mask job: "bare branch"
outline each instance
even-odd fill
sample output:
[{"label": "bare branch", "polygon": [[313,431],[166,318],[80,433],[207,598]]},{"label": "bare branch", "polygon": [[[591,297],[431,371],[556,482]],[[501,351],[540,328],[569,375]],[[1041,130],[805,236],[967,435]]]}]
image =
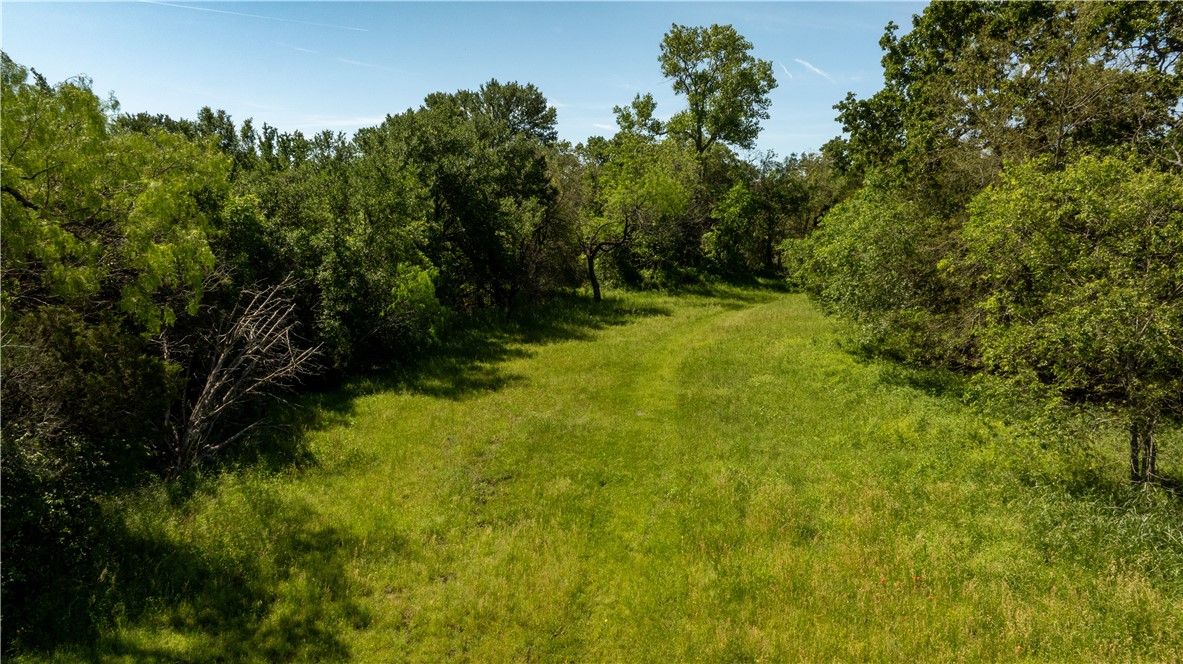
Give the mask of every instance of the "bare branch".
[{"label": "bare branch", "polygon": [[295,304],[289,295],[295,284],[290,277],[276,285],[260,289],[244,290],[222,329],[210,336],[211,354],[209,368],[201,389],[191,404],[185,404],[182,425],[174,432],[175,440],[171,451],[174,474],[214,456],[227,446],[239,440],[262,422],[257,422],[232,432],[221,432],[221,425],[225,418],[252,400],[288,387],[302,375],[313,373],[319,347],[301,347],[294,332],[296,327]]}]

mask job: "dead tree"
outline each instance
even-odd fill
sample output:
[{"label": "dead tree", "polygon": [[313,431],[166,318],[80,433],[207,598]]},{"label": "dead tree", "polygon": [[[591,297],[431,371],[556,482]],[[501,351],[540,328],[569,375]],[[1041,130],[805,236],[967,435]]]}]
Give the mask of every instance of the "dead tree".
[{"label": "dead tree", "polygon": [[281,283],[264,288],[243,290],[231,314],[207,339],[210,352],[208,370],[200,389],[187,397],[182,404],[180,421],[173,427],[172,448],[169,452],[170,471],[173,475],[213,457],[260,425],[262,420],[227,430],[222,425],[249,402],[260,397],[273,396],[296,381],[300,375],[313,373],[319,348],[302,346],[296,334],[296,306],[289,294],[295,283],[287,277]]}]

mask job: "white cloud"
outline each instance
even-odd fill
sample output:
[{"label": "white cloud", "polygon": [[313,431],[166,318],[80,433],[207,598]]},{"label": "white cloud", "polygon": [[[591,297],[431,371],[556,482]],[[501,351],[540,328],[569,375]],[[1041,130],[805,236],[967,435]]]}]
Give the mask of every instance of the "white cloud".
[{"label": "white cloud", "polygon": [[793,79],[793,76],[786,66],[782,63],[780,63],[782,69],[789,79]]},{"label": "white cloud", "polygon": [[828,80],[832,83],[837,83],[829,74],[805,60],[795,58],[794,60],[814,73]]}]

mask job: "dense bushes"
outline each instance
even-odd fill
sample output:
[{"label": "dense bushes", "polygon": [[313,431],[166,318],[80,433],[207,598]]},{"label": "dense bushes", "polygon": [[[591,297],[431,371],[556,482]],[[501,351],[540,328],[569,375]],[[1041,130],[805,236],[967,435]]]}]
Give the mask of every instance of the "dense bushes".
[{"label": "dense bushes", "polygon": [[796,278],[829,309],[857,321],[871,347],[915,361],[995,373],[1044,398],[1052,409],[1069,405],[1118,411],[1128,427],[1132,478],[1143,482],[1155,477],[1154,429],[1179,416],[1183,391],[1183,303],[1179,257],[1183,203],[1179,195],[1183,97],[1183,16],[1177,3],[1003,5],[940,2],[927,8],[903,38],[890,25],[883,40],[886,88],[866,101],[849,96],[837,106],[846,130],[850,172],[865,173],[863,187],[829,212],[809,239],[787,245]]},{"label": "dense bushes", "polygon": [[4,347],[0,350],[0,389],[3,393],[3,577],[5,604],[5,641],[30,638],[56,624],[71,630],[68,607],[80,614],[85,608],[51,602],[69,597],[74,579],[94,561],[97,496],[132,483],[145,472],[171,463],[156,444],[167,438],[166,415],[184,392],[188,378],[173,359],[162,332],[196,316],[216,261],[211,247],[227,192],[229,160],[206,143],[159,131],[128,133],[111,126],[109,105],[104,105],[81,79],[54,86],[3,57],[2,210],[3,293],[0,303]]},{"label": "dense bushes", "polygon": [[1084,157],[1059,171],[1045,172],[1037,161],[1006,169],[999,183],[985,190],[970,203],[971,218],[962,231],[966,256],[951,267],[972,283],[974,309],[982,315],[976,328],[985,366],[1027,384],[1044,384],[1058,397],[1083,399],[1115,412],[1126,425],[1130,438],[1131,476],[1136,481],[1148,481],[1156,477],[1156,427],[1183,414],[1183,178],[1149,169],[1130,159]]}]

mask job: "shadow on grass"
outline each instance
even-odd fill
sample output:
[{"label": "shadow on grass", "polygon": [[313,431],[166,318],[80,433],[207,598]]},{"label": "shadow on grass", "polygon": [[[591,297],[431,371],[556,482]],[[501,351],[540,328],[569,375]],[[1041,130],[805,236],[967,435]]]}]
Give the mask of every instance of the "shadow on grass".
[{"label": "shadow on grass", "polygon": [[[442,336],[442,342],[406,359],[401,367],[366,372],[346,378],[343,382],[312,390],[273,408],[268,425],[224,455],[219,468],[251,467],[277,471],[288,468],[313,466],[317,462],[308,449],[305,434],[347,422],[354,413],[356,399],[372,394],[390,391],[411,393],[452,400],[464,400],[521,383],[525,378],[505,369],[506,362],[533,355],[535,346],[567,341],[590,341],[600,331],[650,317],[672,315],[670,308],[633,302],[629,297],[608,297],[598,304],[581,295],[560,295],[511,315],[487,313],[460,317]],[[174,491],[177,503],[185,501],[194,488],[182,478]]]},{"label": "shadow on grass", "polygon": [[[525,378],[504,368],[508,361],[532,356],[537,346],[560,342],[592,340],[600,331],[646,318],[672,315],[667,307],[632,302],[628,297],[609,297],[598,303],[579,295],[563,295],[515,314],[473,316],[460,320],[447,331],[442,342],[410,359],[400,368],[376,371],[351,378],[336,388],[305,395],[296,407],[285,409],[282,418],[291,423],[286,430],[276,430],[276,440],[260,438],[260,447],[270,449],[269,458],[259,458],[267,467],[308,461],[296,440],[303,438],[298,432],[307,432],[346,422],[354,412],[356,398],[387,391],[405,392],[452,400],[464,400],[521,383]],[[286,435],[287,442],[277,440]]]},{"label": "shadow on grass", "polygon": [[269,524],[268,542],[249,542],[243,551],[235,551],[228,537],[220,542],[222,551],[174,541],[163,536],[132,533],[117,522],[104,538],[112,555],[102,573],[110,583],[97,597],[127,624],[144,626],[155,636],[161,632],[179,636],[164,642],[142,641],[133,636],[106,636],[97,643],[97,651],[138,661],[183,662],[323,660],[344,661],[351,655],[340,637],[343,630],[364,627],[370,620],[364,608],[353,599],[345,561],[358,550],[359,543],[332,526],[321,524],[307,508],[295,508],[265,497],[253,505],[258,517]]},{"label": "shadow on grass", "polygon": [[[341,662],[351,656],[341,637],[344,629],[364,627],[370,618],[353,598],[359,594],[346,570],[360,547],[348,534],[322,521],[310,509],[293,507],[263,490],[251,506],[269,541],[235,543],[233,534],[214,538],[214,545],[186,543],[160,530],[127,527],[123,513],[97,518],[84,538],[91,553],[80,565],[64,571],[36,603],[44,608],[45,619],[32,624],[15,643],[15,651],[50,653],[71,652],[90,659],[115,655],[137,661],[284,661],[298,659]],[[460,401],[525,381],[504,367],[508,361],[532,355],[541,344],[592,340],[600,331],[652,317],[673,315],[669,307],[611,295],[599,304],[580,296],[563,296],[512,316],[470,318],[456,325],[441,343],[401,369],[362,375],[335,389],[304,395],[276,415],[286,424],[262,431],[251,444],[242,446],[219,467],[187,475],[167,487],[167,503],[180,510],[218,474],[236,466],[273,471],[315,464],[304,433],[345,421],[353,414],[357,397],[389,389]],[[748,306],[774,297],[770,293],[723,286],[688,288],[689,306]]]},{"label": "shadow on grass", "polygon": [[[50,659],[105,661],[113,657],[139,662],[314,661],[345,661],[351,656],[341,637],[346,630],[365,628],[371,619],[366,609],[353,598],[361,593],[347,572],[347,564],[363,549],[357,539],[318,519],[312,511],[261,492],[251,498],[249,518],[268,524],[254,540],[241,540],[245,531],[232,525],[204,546],[177,540],[150,523],[149,528],[129,528],[123,514],[97,518],[86,540],[94,552],[87,564],[43,586],[33,609],[54,608],[35,621],[24,615],[19,635],[9,635],[6,655],[40,653]],[[402,541],[393,541],[394,556],[402,554]]]},{"label": "shadow on grass", "polygon": [[782,280],[752,278],[748,279],[712,281],[680,285],[667,291],[672,295],[703,299],[726,309],[734,310],[768,302],[780,296],[794,291]]},{"label": "shadow on grass", "polygon": [[879,379],[883,384],[916,390],[930,396],[962,400],[966,394],[968,379],[965,375],[943,368],[908,365],[896,360],[881,358],[874,358],[880,366]]},{"label": "shadow on grass", "polygon": [[[1041,403],[1032,397],[975,383],[968,374],[941,367],[917,366],[867,345],[854,343],[846,350],[860,362],[877,369],[880,383],[910,390],[931,397],[970,406],[965,415],[1006,422],[1010,431],[998,449],[985,456],[1001,484],[1009,473],[1026,492],[1015,499],[1015,522],[1026,524],[1028,538],[1047,560],[1067,559],[1100,578],[1127,561],[1139,561],[1138,573],[1165,588],[1180,588],[1183,581],[1183,466],[1177,453],[1167,457],[1163,450],[1183,448],[1183,432],[1176,428],[1160,431],[1159,477],[1153,484],[1134,484],[1129,478],[1123,455],[1127,439],[1121,427],[1114,429],[1111,420],[1094,413],[1059,414],[1049,419]],[[950,456],[961,452],[951,449]]]}]

